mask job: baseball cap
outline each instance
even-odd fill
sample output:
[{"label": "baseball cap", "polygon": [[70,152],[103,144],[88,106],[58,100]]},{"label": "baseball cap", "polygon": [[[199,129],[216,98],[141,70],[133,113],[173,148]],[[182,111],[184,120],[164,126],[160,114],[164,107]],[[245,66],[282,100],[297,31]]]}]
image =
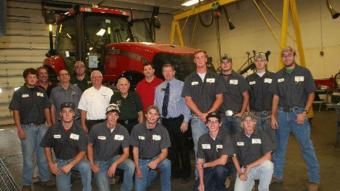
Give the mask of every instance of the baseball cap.
[{"label": "baseball cap", "polygon": [[209,113],[206,117],[206,121],[210,120],[208,119],[211,118],[217,118],[220,123],[221,119],[219,114],[215,112],[213,112]]},{"label": "baseball cap", "polygon": [[257,59],[263,60],[267,60],[266,54],[263,52],[257,52],[254,57],[254,60],[259,60]]},{"label": "baseball cap", "polygon": [[61,104],[61,110],[64,108],[71,108],[73,111],[75,108],[75,104],[72,102],[65,102]]},{"label": "baseball cap", "polygon": [[220,61],[223,62],[225,60],[229,62],[232,62],[232,57],[231,57],[226,54],[225,54],[221,57]]},{"label": "baseball cap", "polygon": [[109,104],[109,105],[106,109],[106,114],[110,112],[115,112],[119,114],[120,112],[119,106],[117,104],[111,103],[113,104]]}]

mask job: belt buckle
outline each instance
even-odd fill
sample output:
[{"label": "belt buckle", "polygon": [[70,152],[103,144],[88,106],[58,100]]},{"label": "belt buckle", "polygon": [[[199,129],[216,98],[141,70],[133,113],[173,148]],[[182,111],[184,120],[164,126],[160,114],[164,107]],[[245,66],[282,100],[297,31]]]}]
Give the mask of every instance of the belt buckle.
[{"label": "belt buckle", "polygon": [[232,116],[233,115],[233,111],[231,110],[226,110],[225,113],[226,116]]}]

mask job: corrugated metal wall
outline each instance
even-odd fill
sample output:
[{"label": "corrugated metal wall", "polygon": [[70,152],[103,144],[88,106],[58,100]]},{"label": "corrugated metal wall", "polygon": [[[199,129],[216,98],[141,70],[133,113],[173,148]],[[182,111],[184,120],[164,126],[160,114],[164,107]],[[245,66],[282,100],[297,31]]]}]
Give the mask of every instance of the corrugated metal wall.
[{"label": "corrugated metal wall", "polygon": [[41,6],[39,1],[31,2],[15,0],[7,0],[7,12],[6,31],[5,36],[0,37],[0,117],[0,125],[5,125],[12,124],[13,122],[10,112],[8,109],[9,102],[15,88],[21,86],[24,81],[22,77],[23,68],[33,67],[35,68],[41,66],[49,45],[48,42],[48,28],[43,19],[41,12]]}]

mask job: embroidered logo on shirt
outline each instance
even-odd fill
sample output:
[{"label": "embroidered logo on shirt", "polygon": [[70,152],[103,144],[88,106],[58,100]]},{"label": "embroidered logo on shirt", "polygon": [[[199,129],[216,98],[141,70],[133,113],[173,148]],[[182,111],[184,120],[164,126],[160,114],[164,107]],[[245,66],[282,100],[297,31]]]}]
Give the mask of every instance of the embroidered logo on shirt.
[{"label": "embroidered logo on shirt", "polygon": [[79,135],[77,134],[71,133],[70,135],[70,139],[75,140],[79,140]]},{"label": "embroidered logo on shirt", "polygon": [[243,142],[237,142],[237,146],[244,146],[246,144]]},{"label": "embroidered logo on shirt", "polygon": [[294,77],[295,82],[303,82],[304,80],[304,76],[295,76],[295,79]]},{"label": "embroidered logo on shirt", "polygon": [[156,140],[157,141],[161,140],[161,136],[159,135],[152,135],[152,140]]},{"label": "embroidered logo on shirt", "polygon": [[118,135],[118,134],[114,136],[114,140],[116,140],[120,141],[124,140],[124,136],[122,135]]},{"label": "embroidered logo on shirt", "polygon": [[264,83],[268,83],[271,84],[272,83],[272,79],[270,78],[265,78],[264,81]]},{"label": "embroidered logo on shirt", "polygon": [[284,82],[284,78],[280,78],[279,80],[278,78],[278,83]]},{"label": "embroidered logo on shirt", "polygon": [[261,139],[255,138],[252,139],[252,144],[261,144]]},{"label": "embroidered logo on shirt", "polygon": [[216,149],[223,149],[223,145],[219,144],[217,146],[216,144]]},{"label": "embroidered logo on shirt", "polygon": [[106,140],[106,137],[104,136],[98,136],[97,138],[100,140]]},{"label": "embroidered logo on shirt", "polygon": [[41,92],[37,92],[37,96],[42,97],[44,97],[44,94]]},{"label": "embroidered logo on shirt", "polygon": [[236,79],[232,79],[228,82],[232,85],[238,85],[238,80]]},{"label": "embroidered logo on shirt", "polygon": [[215,83],[215,78],[207,78],[206,81],[208,83]]},{"label": "embroidered logo on shirt", "polygon": [[54,134],[53,137],[55,139],[60,139],[61,137],[61,135],[59,134]]},{"label": "embroidered logo on shirt", "polygon": [[138,139],[141,140],[145,140],[145,137],[143,136],[138,136]]},{"label": "embroidered logo on shirt", "polygon": [[250,80],[249,85],[255,85],[256,83],[256,81],[251,81]]},{"label": "embroidered logo on shirt", "polygon": [[202,144],[202,149],[211,149],[211,145],[209,144]]},{"label": "embroidered logo on shirt", "polygon": [[198,85],[200,83],[196,81],[194,81],[190,83],[192,84],[190,85]]},{"label": "embroidered logo on shirt", "polygon": [[29,96],[29,94],[22,94],[22,96],[20,97],[24,98],[28,98]]}]

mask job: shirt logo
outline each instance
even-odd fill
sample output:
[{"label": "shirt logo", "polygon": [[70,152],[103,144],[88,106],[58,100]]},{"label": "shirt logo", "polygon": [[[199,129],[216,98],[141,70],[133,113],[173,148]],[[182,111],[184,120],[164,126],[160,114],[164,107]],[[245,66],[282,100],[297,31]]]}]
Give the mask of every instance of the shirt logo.
[{"label": "shirt logo", "polygon": [[216,144],[216,149],[223,149],[223,145],[219,144],[217,146]]},{"label": "shirt logo", "polygon": [[243,142],[237,142],[237,146],[244,146],[246,144]]},{"label": "shirt logo", "polygon": [[106,137],[104,136],[98,136],[97,138],[100,140],[106,140]]},{"label": "shirt logo", "polygon": [[122,135],[118,135],[118,134],[114,136],[114,140],[116,140],[120,141],[124,140],[124,136]]},{"label": "shirt logo", "polygon": [[211,145],[209,144],[202,144],[202,149],[211,149]]},{"label": "shirt logo", "polygon": [[264,83],[268,83],[271,84],[272,83],[272,79],[270,78],[265,78],[264,81]]},{"label": "shirt logo", "polygon": [[261,139],[255,138],[252,139],[252,144],[261,144]]},{"label": "shirt logo", "polygon": [[208,83],[215,83],[215,78],[207,78],[206,81]]},{"label": "shirt logo", "polygon": [[37,92],[37,96],[42,97],[44,97],[44,94],[41,92]]},{"label": "shirt logo", "polygon": [[238,85],[238,80],[236,79],[231,79],[229,82],[229,84],[234,85]]},{"label": "shirt logo", "polygon": [[80,135],[71,133],[70,135],[70,139],[75,140],[79,140],[79,136]]},{"label": "shirt logo", "polygon": [[200,83],[196,81],[195,81],[191,82],[191,84],[192,86],[197,85]]},{"label": "shirt logo", "polygon": [[280,78],[279,80],[278,78],[278,83],[284,82],[284,78]]},{"label": "shirt logo", "polygon": [[29,94],[22,94],[22,96],[20,97],[24,98],[28,98],[29,96]]},{"label": "shirt logo", "polygon": [[55,139],[60,139],[61,137],[61,135],[59,134],[54,134],[53,137]]},{"label": "shirt logo", "polygon": [[295,82],[303,82],[304,80],[304,76],[295,76],[295,79],[294,77]]},{"label": "shirt logo", "polygon": [[143,136],[138,136],[138,139],[141,140],[145,140],[145,137]]},{"label": "shirt logo", "polygon": [[249,85],[255,85],[256,83],[256,81],[251,81],[250,80]]},{"label": "shirt logo", "polygon": [[152,140],[158,141],[161,140],[161,136],[159,135],[152,135]]}]

